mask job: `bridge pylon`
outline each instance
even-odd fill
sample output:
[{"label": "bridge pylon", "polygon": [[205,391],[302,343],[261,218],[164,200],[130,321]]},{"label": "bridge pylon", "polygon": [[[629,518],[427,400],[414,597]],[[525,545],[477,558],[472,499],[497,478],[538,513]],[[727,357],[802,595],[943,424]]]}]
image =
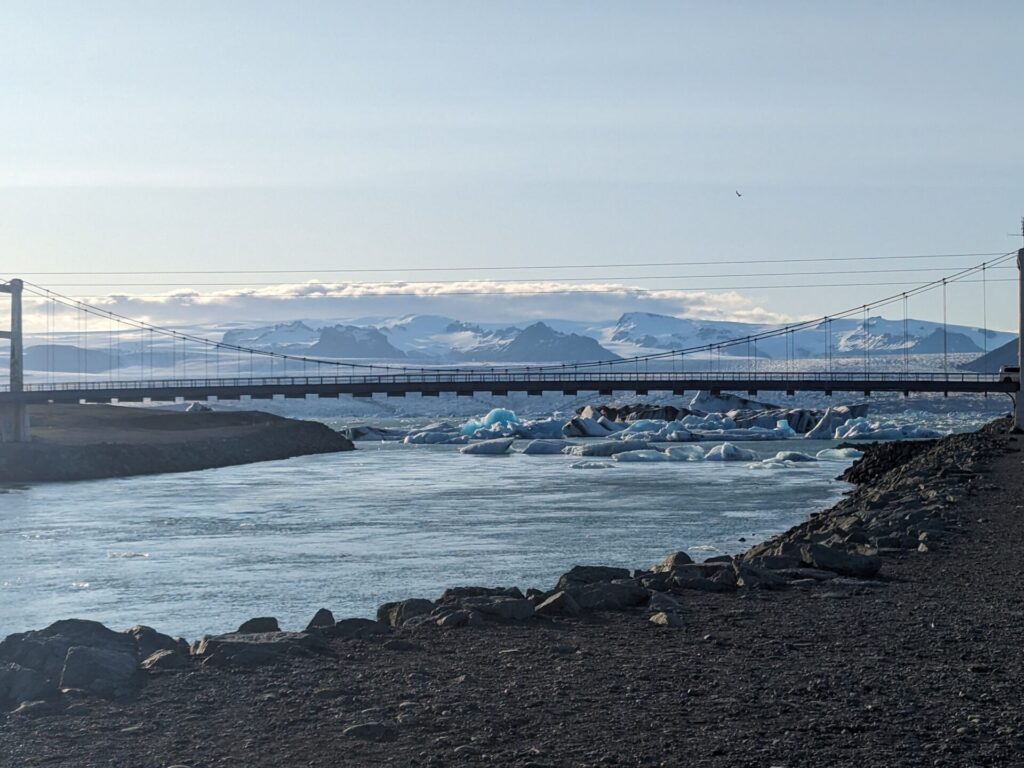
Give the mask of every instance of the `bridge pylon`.
[{"label": "bridge pylon", "polygon": [[[24,362],[22,301],[23,281],[19,279],[13,279],[5,284],[0,284],[0,293],[8,293],[11,297],[11,311],[10,330],[0,332],[0,339],[8,339],[10,343],[9,364],[10,392],[15,395],[24,391]],[[13,402],[0,409],[0,442],[27,442],[30,438],[27,404],[19,402]]]}]

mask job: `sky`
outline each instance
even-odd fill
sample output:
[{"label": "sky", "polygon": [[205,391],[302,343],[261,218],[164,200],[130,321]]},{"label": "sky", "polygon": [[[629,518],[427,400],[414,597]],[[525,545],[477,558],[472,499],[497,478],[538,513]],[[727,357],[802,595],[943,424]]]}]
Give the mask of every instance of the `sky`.
[{"label": "sky", "polygon": [[[484,322],[539,318],[612,319],[626,310],[774,322],[827,314],[874,300],[991,257],[901,258],[934,254],[1002,253],[1015,250],[1024,204],[1024,107],[1018,97],[1024,5],[1018,2],[703,3],[513,2],[60,2],[5,0],[0,15],[0,277],[16,276],[147,319],[172,323],[435,313]],[[1005,269],[985,285],[990,326],[1016,327],[1015,272]],[[973,282],[948,288],[948,319],[965,325],[982,323],[982,286]],[[941,301],[915,298],[911,315],[941,320]],[[101,274],[191,271],[257,270],[243,274]],[[873,261],[783,262],[868,257]]]}]

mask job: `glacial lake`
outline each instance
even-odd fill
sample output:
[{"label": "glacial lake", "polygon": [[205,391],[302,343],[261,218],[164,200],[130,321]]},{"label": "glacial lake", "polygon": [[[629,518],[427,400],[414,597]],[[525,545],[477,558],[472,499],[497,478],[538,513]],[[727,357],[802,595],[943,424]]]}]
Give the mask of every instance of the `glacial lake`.
[{"label": "glacial lake", "polygon": [[[331,608],[336,617],[373,616],[379,603],[413,596],[435,598],[449,585],[548,587],[574,563],[648,567],[676,549],[686,549],[696,558],[738,552],[834,503],[850,486],[834,479],[851,462],[821,461],[779,469],[750,468],[746,462],[615,463],[610,469],[572,469],[578,457],[509,455],[496,457],[460,455],[456,446],[407,446],[391,443],[358,443],[358,451],[189,473],[0,489],[0,637],[71,617],[96,619],[121,630],[139,622],[191,640],[204,633],[228,632],[252,616],[273,615],[288,629],[302,629],[319,607]],[[796,440],[740,444],[765,458],[785,449],[813,453],[836,442]]]}]

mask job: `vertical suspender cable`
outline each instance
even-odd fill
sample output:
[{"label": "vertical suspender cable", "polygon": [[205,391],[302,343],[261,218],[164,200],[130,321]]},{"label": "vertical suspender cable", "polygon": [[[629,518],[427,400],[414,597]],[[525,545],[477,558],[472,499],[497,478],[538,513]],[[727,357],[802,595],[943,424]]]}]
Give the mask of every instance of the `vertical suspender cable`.
[{"label": "vertical suspender cable", "polygon": [[943,367],[944,375],[948,376],[948,353],[947,330],[947,281],[943,277],[942,284],[943,308]]},{"label": "vertical suspender cable", "polygon": [[902,299],[903,309],[903,324],[904,342],[903,346],[904,368],[904,375],[909,376],[909,344],[908,321],[908,303],[907,294],[903,293]]},{"label": "vertical suspender cable", "polygon": [[[983,262],[982,267],[982,282],[983,304],[983,355],[987,357],[988,351],[987,306],[987,289],[986,266]],[[987,365],[990,361],[986,360]]]}]

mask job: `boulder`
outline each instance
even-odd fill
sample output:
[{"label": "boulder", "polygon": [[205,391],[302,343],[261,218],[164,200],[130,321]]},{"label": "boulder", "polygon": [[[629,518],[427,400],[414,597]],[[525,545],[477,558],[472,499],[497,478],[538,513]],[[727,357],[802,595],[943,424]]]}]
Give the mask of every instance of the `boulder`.
[{"label": "boulder", "polygon": [[819,569],[831,571],[841,575],[865,578],[874,576],[880,571],[882,560],[878,555],[871,555],[852,553],[833,547],[828,547],[817,544],[810,544],[801,548],[803,563]]},{"label": "boulder", "polygon": [[148,671],[171,671],[183,669],[188,665],[188,656],[184,653],[178,651],[165,649],[156,651],[141,662],[142,668]]},{"label": "boulder", "polygon": [[389,626],[382,622],[364,618],[347,618],[336,622],[326,633],[334,637],[352,639],[363,639],[390,634]]},{"label": "boulder", "polygon": [[161,633],[150,627],[141,625],[136,625],[125,632],[134,640],[138,659],[146,659],[158,651],[167,650],[187,654],[189,647],[187,642],[181,638],[174,638],[168,635]]},{"label": "boulder", "polygon": [[443,605],[458,604],[465,597],[485,597],[489,596],[500,597],[509,597],[523,600],[524,594],[516,587],[499,587],[495,588],[485,587],[466,586],[449,588],[444,592],[438,602]]},{"label": "boulder", "polygon": [[462,598],[461,604],[464,609],[507,621],[523,621],[533,616],[535,611],[534,605],[524,598],[519,598],[500,596],[478,596]]},{"label": "boulder", "polygon": [[801,559],[797,557],[781,555],[759,555],[745,558],[744,562],[756,568],[767,570],[778,570],[795,568],[799,567],[801,563]]},{"label": "boulder", "polygon": [[238,629],[235,634],[250,634],[279,632],[280,628],[277,619],[272,617],[259,617],[250,619],[242,624]]},{"label": "boulder", "polygon": [[221,666],[252,667],[274,662],[286,656],[305,656],[326,652],[328,648],[323,638],[307,633],[279,632],[241,634],[236,633],[204,638],[197,643],[192,654],[201,660],[204,665]]},{"label": "boulder", "polygon": [[625,579],[630,577],[629,569],[600,566],[587,566],[577,565],[561,576],[556,584],[556,590],[564,590],[583,585],[602,582],[610,582],[617,579]]},{"label": "boulder", "polygon": [[655,592],[650,595],[648,606],[649,611],[653,613],[664,612],[670,612],[681,613],[683,610],[683,606],[680,602],[670,595],[662,592]]},{"label": "boulder", "polygon": [[736,580],[737,586],[750,589],[781,589],[787,586],[787,579],[769,571],[746,564],[738,564],[736,568]]},{"label": "boulder", "polygon": [[138,661],[134,648],[129,652],[111,649],[80,646],[72,646],[68,651],[59,684],[59,688],[71,688],[80,689],[100,696],[112,696],[133,688],[137,681]]},{"label": "boulder", "polygon": [[581,609],[579,605],[570,593],[565,591],[558,591],[540,603],[536,608],[536,613],[543,616],[573,617],[577,617],[581,614]]},{"label": "boulder", "polygon": [[377,620],[391,627],[399,627],[416,617],[428,614],[435,608],[434,603],[425,599],[414,598],[401,601],[386,603],[379,607],[377,613]]},{"label": "boulder", "polygon": [[670,571],[680,566],[692,564],[694,562],[685,551],[679,551],[669,555],[662,561],[653,567],[652,570],[655,573],[660,573]]},{"label": "boulder", "polygon": [[649,599],[650,592],[646,588],[633,583],[609,583],[601,582],[588,584],[568,590],[582,611],[621,610],[643,604]]},{"label": "boulder", "polygon": [[56,695],[57,687],[41,673],[31,669],[24,668],[14,663],[0,665],[0,711],[16,706],[27,701],[41,700]]},{"label": "boulder", "polygon": [[308,632],[319,630],[330,630],[335,626],[336,622],[332,612],[325,608],[320,608],[315,614],[307,626],[305,631]]}]

